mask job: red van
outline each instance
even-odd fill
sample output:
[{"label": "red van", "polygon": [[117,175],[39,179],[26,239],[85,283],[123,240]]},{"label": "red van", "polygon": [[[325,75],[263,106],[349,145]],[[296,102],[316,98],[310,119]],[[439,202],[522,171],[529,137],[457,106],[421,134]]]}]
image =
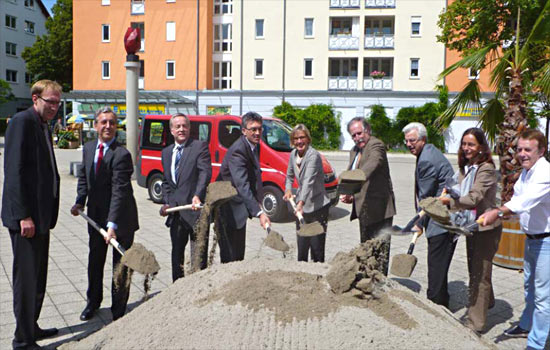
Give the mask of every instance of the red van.
[{"label": "red van", "polygon": [[[288,207],[282,200],[288,163],[291,149],[290,144],[290,137],[291,127],[281,120],[275,118],[263,117],[263,130],[260,147],[260,161],[264,190],[262,205],[265,211],[271,219],[276,221],[284,219],[288,213]],[[162,203],[162,192],[163,170],[161,162],[161,150],[174,142],[169,126],[170,115],[146,115],[142,125],[140,139],[140,150],[137,162],[140,171],[137,177],[137,181],[140,186],[148,188],[149,196],[156,203]],[[241,117],[225,115],[223,116],[189,116],[191,123],[190,138],[206,141],[209,145],[212,162],[212,182],[216,179],[224,157],[227,150],[241,134]],[[323,164],[327,194],[333,205],[337,203],[337,182],[333,168],[323,156]]]}]

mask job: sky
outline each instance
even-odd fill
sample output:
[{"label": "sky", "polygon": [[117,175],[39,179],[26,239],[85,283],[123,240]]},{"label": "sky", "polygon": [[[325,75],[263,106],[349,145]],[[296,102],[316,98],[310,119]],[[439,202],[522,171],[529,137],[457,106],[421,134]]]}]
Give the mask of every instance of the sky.
[{"label": "sky", "polygon": [[52,14],[52,9],[51,11],[52,6],[56,3],[57,0],[42,0],[43,3],[48,10],[49,10],[50,14]]}]

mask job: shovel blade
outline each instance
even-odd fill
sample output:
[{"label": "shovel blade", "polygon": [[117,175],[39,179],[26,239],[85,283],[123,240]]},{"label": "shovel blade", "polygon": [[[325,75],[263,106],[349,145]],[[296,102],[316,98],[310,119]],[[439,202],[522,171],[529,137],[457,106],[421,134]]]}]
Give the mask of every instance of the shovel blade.
[{"label": "shovel blade", "polygon": [[301,226],[297,233],[299,236],[306,237],[310,237],[319,235],[325,233],[325,231],[323,227],[320,223],[316,221],[316,222],[306,224]]},{"label": "shovel blade", "polygon": [[264,240],[265,245],[272,249],[283,252],[287,252],[290,248],[288,244],[284,241],[283,237],[278,232],[271,230],[267,236]]},{"label": "shovel blade", "polygon": [[417,259],[416,256],[409,254],[396,254],[393,258],[390,270],[390,273],[394,275],[399,277],[403,277],[407,278],[410,277],[417,263]]}]

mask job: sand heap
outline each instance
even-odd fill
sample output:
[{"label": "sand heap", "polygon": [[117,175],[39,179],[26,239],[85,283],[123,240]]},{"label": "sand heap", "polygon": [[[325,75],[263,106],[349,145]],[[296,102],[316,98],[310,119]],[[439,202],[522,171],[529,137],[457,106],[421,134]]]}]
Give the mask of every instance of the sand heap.
[{"label": "sand heap", "polygon": [[[302,263],[285,259],[256,258],[240,262],[218,265],[178,280],[164,291],[125,316],[77,343],[64,344],[60,349],[174,349],[178,348],[207,349],[304,349],[308,348],[339,349],[371,348],[376,349],[457,349],[482,349],[490,347],[461,325],[441,307],[430,302],[392,281],[381,278],[373,286],[381,294],[371,298],[358,298],[351,292],[340,294],[332,292],[327,279],[331,266],[327,264]],[[365,261],[361,258],[360,279],[354,279],[353,290],[359,288],[365,278],[377,281],[375,269],[371,270],[372,276],[361,268],[370,266],[368,256]],[[341,255],[335,262],[345,260]]]}]

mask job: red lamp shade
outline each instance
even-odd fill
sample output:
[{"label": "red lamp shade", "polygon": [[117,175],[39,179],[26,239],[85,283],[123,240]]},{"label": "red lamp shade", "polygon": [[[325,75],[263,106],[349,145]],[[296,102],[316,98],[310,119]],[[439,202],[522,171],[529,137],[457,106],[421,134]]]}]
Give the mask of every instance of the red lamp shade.
[{"label": "red lamp shade", "polygon": [[138,28],[133,28],[129,27],[126,32],[124,36],[124,43],[125,49],[128,55],[134,54],[141,49],[141,40],[140,29]]}]

